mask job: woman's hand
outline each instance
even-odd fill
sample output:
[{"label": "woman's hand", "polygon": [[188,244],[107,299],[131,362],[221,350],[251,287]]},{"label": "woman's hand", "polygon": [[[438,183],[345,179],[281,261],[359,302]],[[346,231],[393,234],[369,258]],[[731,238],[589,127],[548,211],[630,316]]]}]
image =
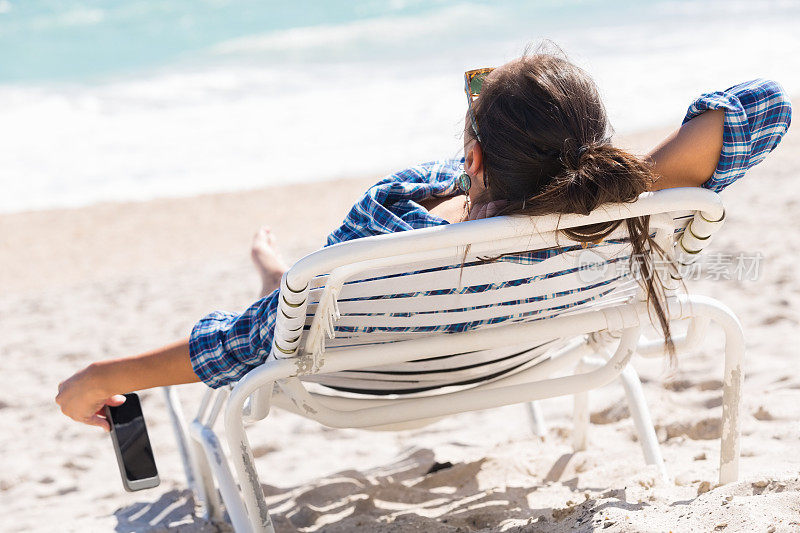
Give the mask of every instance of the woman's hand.
[{"label": "woman's hand", "polygon": [[125,402],[125,396],[109,392],[103,385],[103,380],[100,374],[100,367],[96,364],[92,364],[59,384],[58,393],[55,400],[65,415],[79,422],[100,427],[106,431],[110,431],[110,426],[105,416],[104,405],[117,406]]},{"label": "woman's hand", "polygon": [[499,211],[507,206],[509,202],[505,200],[496,200],[498,201],[493,201],[483,204],[479,204],[474,206],[469,215],[468,220],[476,220],[495,216]]}]

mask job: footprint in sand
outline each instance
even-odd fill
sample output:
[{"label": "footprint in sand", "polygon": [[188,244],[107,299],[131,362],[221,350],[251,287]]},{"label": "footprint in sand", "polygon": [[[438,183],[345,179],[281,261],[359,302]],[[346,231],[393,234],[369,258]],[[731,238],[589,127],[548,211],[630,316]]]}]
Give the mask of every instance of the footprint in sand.
[{"label": "footprint in sand", "polygon": [[688,422],[677,422],[665,425],[656,425],[656,431],[660,441],[664,442],[674,438],[684,436],[693,440],[708,440],[719,439],[721,435],[721,420],[715,417],[713,418],[706,418],[694,423]]},{"label": "footprint in sand", "polygon": [[759,406],[758,410],[753,413],[754,418],[761,421],[770,421],[776,419],[768,410],[763,407],[765,406]]}]

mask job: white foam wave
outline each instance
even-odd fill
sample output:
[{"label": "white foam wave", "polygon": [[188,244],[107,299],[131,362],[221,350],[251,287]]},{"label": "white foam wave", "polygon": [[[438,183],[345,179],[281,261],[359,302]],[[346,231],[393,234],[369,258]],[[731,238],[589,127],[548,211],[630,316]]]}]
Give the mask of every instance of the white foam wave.
[{"label": "white foam wave", "polygon": [[[197,73],[184,80],[175,75],[143,84],[123,84],[94,89],[74,88],[68,93],[1,90],[0,100],[12,104],[0,110],[0,123],[14,127],[0,126],[0,167],[3,171],[0,211],[39,208],[55,205],[78,205],[90,202],[202,193],[389,171],[411,161],[455,154],[457,150],[457,123],[464,110],[459,82],[448,79],[425,78],[423,87],[397,84],[355,73],[348,78],[360,88],[354,92],[337,83],[292,94],[272,91],[277,75],[252,75],[241,92],[208,90],[232,83],[229,72],[207,72],[199,95],[178,101],[172,99],[200,77]],[[435,99],[431,96],[451,93],[452,97]]]},{"label": "white foam wave", "polygon": [[488,6],[474,6],[459,5],[446,8],[429,15],[421,16],[399,16],[355,21],[339,25],[324,25],[294,28],[265,35],[252,36],[230,40],[212,47],[212,53],[221,54],[326,47],[355,42],[396,40],[396,35],[401,34],[406,39],[429,35],[463,23],[475,16],[482,17],[493,17],[494,11]]},{"label": "white foam wave", "polygon": [[[659,24],[621,21],[577,30],[562,27],[534,35],[526,34],[524,21],[507,21],[496,7],[453,6],[423,17],[391,17],[330,27],[296,30],[226,43],[213,51],[217,57],[251,57],[252,61],[221,61],[89,85],[0,86],[0,212],[241,189],[302,181],[382,174],[416,162],[458,154],[465,107],[461,73],[468,68],[505,62],[538,37],[551,37],[594,77],[604,94],[614,126],[622,133],[669,123],[678,125],[689,102],[702,91],[722,89],[736,82],[757,77],[778,79],[792,95],[800,93],[800,70],[794,68],[800,49],[800,34],[793,29],[793,5],[746,19],[723,11],[717,18],[686,16],[682,2]],[[493,32],[484,41],[464,32],[464,20],[477,14]]]}]

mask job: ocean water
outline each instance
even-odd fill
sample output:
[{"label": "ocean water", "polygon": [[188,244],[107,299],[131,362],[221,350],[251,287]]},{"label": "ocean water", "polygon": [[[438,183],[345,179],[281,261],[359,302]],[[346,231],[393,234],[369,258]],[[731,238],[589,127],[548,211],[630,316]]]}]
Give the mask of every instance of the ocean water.
[{"label": "ocean water", "polygon": [[504,63],[546,38],[558,44],[569,57],[592,74],[604,95],[615,130],[624,133],[679,123],[689,102],[697,95],[760,76],[779,80],[791,94],[800,94],[800,1],[621,1],[557,0],[490,2],[395,0],[311,0],[288,2],[245,0],[0,0],[0,212],[83,205],[103,201],[133,200],[235,190],[304,181],[383,174],[420,161],[459,155],[466,103],[463,91],[463,70]]}]

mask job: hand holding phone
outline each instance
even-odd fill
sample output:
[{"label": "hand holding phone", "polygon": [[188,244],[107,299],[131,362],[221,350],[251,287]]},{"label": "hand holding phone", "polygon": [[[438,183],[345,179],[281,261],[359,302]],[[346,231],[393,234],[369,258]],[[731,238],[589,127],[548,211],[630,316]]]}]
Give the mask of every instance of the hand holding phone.
[{"label": "hand holding phone", "polygon": [[106,415],[111,427],[111,436],[117,458],[119,468],[125,490],[130,492],[158,486],[160,482],[138,395],[134,393],[125,394],[126,401],[118,406],[105,406]]}]

